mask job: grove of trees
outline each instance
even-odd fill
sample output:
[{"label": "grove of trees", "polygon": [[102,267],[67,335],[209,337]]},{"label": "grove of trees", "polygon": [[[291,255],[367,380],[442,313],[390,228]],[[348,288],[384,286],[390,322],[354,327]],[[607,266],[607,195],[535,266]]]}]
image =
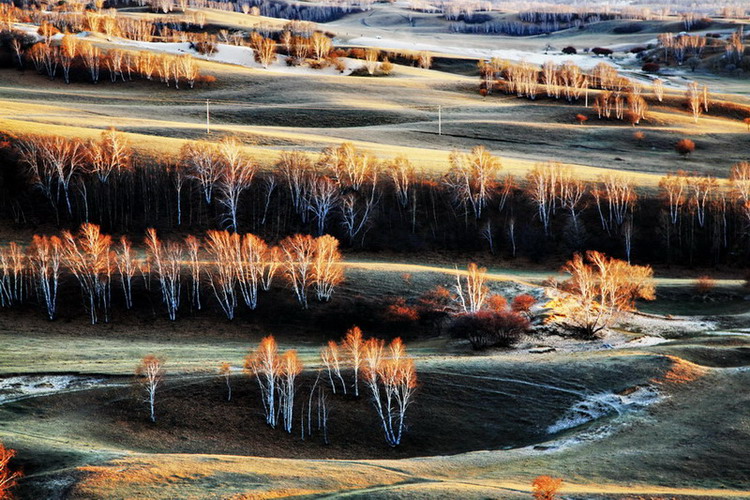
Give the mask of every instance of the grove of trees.
[{"label": "grove of trees", "polygon": [[[189,141],[176,160],[168,163],[139,154],[118,131],[107,130],[97,139],[85,140],[33,135],[9,138],[10,147],[0,150],[3,165],[0,210],[20,227],[52,219],[59,227],[76,229],[83,223],[94,223],[110,234],[144,233],[148,228],[169,232],[188,227],[204,230],[251,232],[266,241],[280,241],[295,234],[332,235],[351,248],[406,250],[429,248],[475,250],[541,259],[594,248],[610,255],[656,263],[682,263],[700,265],[743,262],[750,254],[750,225],[743,182],[750,168],[745,161],[728,168],[728,180],[679,171],[665,175],[658,191],[638,189],[624,174],[608,174],[594,181],[579,179],[570,168],[554,162],[538,163],[523,179],[503,174],[501,161],[482,147],[452,154],[446,175],[421,174],[404,156],[383,161],[347,143],[328,148],[318,155],[300,151],[283,151],[272,168],[262,168],[247,154],[239,140],[228,138],[219,142]],[[329,295],[324,283],[295,278],[295,291],[312,286],[317,299],[326,300]],[[303,241],[279,245],[277,252],[310,257]],[[53,240],[38,239],[35,250],[55,256],[59,245]],[[16,299],[20,289],[3,297],[2,304]],[[211,272],[220,293],[221,271]],[[212,243],[213,253],[221,252],[217,242]],[[54,283],[54,264],[50,270],[50,284]],[[305,293],[297,296],[304,307]],[[10,261],[18,256],[8,249]],[[252,308],[252,288],[247,303]]]},{"label": "grove of trees", "polygon": [[321,303],[330,300],[336,288],[344,279],[337,239],[327,234],[317,238],[298,234],[283,239],[278,247],[272,247],[255,235],[212,230],[202,240],[192,235],[182,239],[161,240],[153,228],[147,231],[142,250],[135,249],[127,236],[122,236],[117,243],[96,224],[84,223],[77,232],[63,231],[62,236],[35,236],[27,246],[14,242],[0,249],[0,299],[3,307],[18,306],[35,297],[50,320],[56,318],[58,290],[64,278],[71,277],[78,283],[85,310],[89,313],[91,324],[110,319],[113,289],[120,290],[123,303],[127,309],[133,308],[133,292],[136,279],[143,286],[137,290],[148,295],[153,283],[157,285],[169,320],[176,320],[183,300],[188,297],[192,308],[198,310],[203,307],[202,297],[207,287],[211,290],[217,303],[229,320],[233,319],[240,300],[251,310],[256,309],[259,290],[268,291],[276,277],[288,285],[303,308],[308,308],[308,297],[313,294]]},{"label": "grove of trees", "polygon": [[585,255],[577,254],[562,269],[570,275],[569,279],[548,292],[553,297],[546,306],[550,311],[547,321],[561,324],[577,332],[585,338],[593,338],[601,331],[613,325],[622,313],[634,310],[636,299],[655,300],[655,290],[652,267],[632,265],[622,260],[614,259],[595,251],[588,251]]},{"label": "grove of trees", "polygon": [[[328,421],[330,394],[335,394],[339,383],[345,395],[352,386],[354,397],[359,397],[360,382],[366,387],[386,442],[390,446],[399,446],[407,429],[406,418],[408,408],[413,403],[417,386],[417,374],[414,362],[400,338],[396,338],[387,344],[382,339],[364,338],[361,330],[355,326],[348,331],[340,343],[331,340],[321,351],[321,364],[314,379],[301,383],[299,379],[304,367],[296,350],[288,350],[280,354],[278,344],[273,336],[264,337],[245,359],[244,372],[258,383],[265,422],[272,428],[280,427],[289,434],[298,422],[301,434],[302,439],[314,435],[313,414],[316,414],[317,431],[321,432],[324,442],[328,443]],[[142,359],[136,370],[137,381],[142,390],[151,422],[156,422],[156,395],[165,378],[165,364],[162,358],[149,354]],[[330,385],[323,382],[322,369],[331,370],[329,357],[331,348],[335,350],[337,379],[329,378]],[[230,365],[222,362],[218,372],[225,380],[228,391],[226,400],[231,401]],[[345,400],[339,399],[339,404],[348,404]]]}]

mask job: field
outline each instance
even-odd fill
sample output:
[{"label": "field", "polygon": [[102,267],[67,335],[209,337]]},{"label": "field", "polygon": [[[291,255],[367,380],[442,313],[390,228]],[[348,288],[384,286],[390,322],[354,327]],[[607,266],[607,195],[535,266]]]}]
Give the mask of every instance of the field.
[{"label": "field", "polygon": [[[106,269],[111,320],[90,324],[82,278],[70,272],[60,280],[55,320],[49,321],[32,269],[26,275],[29,299],[5,308],[8,265],[0,261],[0,442],[18,453],[10,464],[24,473],[12,493],[19,499],[253,499],[280,498],[442,499],[532,498],[532,481],[541,474],[563,479],[558,499],[750,498],[750,301],[747,269],[749,204],[742,205],[736,178],[729,184],[731,166],[750,160],[750,87],[746,71],[718,70],[719,50],[708,50],[695,66],[670,64],[660,72],[666,96],[658,101],[650,91],[654,77],[630,48],[656,52],[660,33],[683,31],[683,20],[676,13],[637,21],[617,17],[531,36],[462,32],[441,13],[389,1],[345,12],[314,25],[341,53],[339,70],[277,60],[264,69],[248,44],[221,43],[214,54],[198,54],[189,41],[140,41],[82,29],[76,37],[104,51],[128,50],[154,54],[191,55],[205,81],[176,89],[155,78],[104,78],[90,84],[79,67],[71,84],[14,66],[4,39],[0,39],[0,142],[1,192],[0,258],[12,242],[74,229],[111,209],[103,226],[117,240],[123,234],[135,241],[134,304],[123,302],[116,267]],[[251,309],[239,307],[232,321],[225,316],[213,261],[175,260],[182,271],[177,321],[167,319],[165,284],[152,247],[141,246],[146,228],[122,213],[170,208],[172,186],[140,200],[118,204],[137,183],[162,182],[166,177],[139,178],[126,188],[89,193],[87,181],[71,182],[67,217],[58,185],[53,218],[38,189],[16,205],[15,140],[35,134],[95,141],[112,126],[128,141],[137,170],[179,163],[181,148],[200,140],[238,139],[240,153],[259,165],[257,176],[278,171],[281,152],[303,151],[313,155],[346,142],[384,162],[406,156],[421,179],[419,223],[417,201],[377,212],[382,220],[347,241],[340,225],[342,279],[331,297],[302,308],[280,276]],[[570,223],[558,215],[555,240],[538,227],[521,235],[517,257],[515,227],[538,225],[536,205],[525,201],[489,206],[486,226],[454,206],[437,187],[448,177],[452,153],[482,146],[502,163],[496,178],[511,174],[519,184],[543,162],[558,161],[584,182],[598,182],[608,174],[621,174],[644,202],[637,217],[653,232],[667,226],[666,238],[652,241],[652,232],[633,230],[634,208],[618,227],[607,226],[595,189],[580,207],[588,210],[581,234],[574,210]],[[549,300],[569,290],[555,286],[569,276],[560,268],[577,250],[615,249],[631,271],[631,238],[637,248],[632,264],[653,265],[654,297],[634,294],[613,323],[590,337],[556,327]],[[585,72],[606,61],[643,92],[649,111],[639,124],[597,118],[592,103],[607,90],[586,87],[586,102],[552,98],[541,91],[531,100],[497,89],[483,94],[479,65],[494,58],[517,64],[572,61]],[[341,339],[354,324],[374,338],[404,340],[417,373],[414,400],[408,409],[402,443],[389,447],[363,377],[346,364],[341,372],[345,395],[321,359],[321,346]],[[456,317],[474,314],[455,293],[472,277],[468,262],[481,263],[488,297],[531,295],[535,304],[522,318],[527,325],[510,345],[478,349],[452,329]],[[269,334],[300,361],[292,432],[267,425],[262,387],[245,360]],[[285,18],[204,7],[190,2],[170,15],[203,19],[191,32],[222,36],[234,31],[276,33],[289,27]],[[659,187],[666,175],[680,171],[717,179],[707,224],[699,217],[699,201],[687,202],[673,238]],[[173,213],[152,215],[165,242],[228,227],[225,219],[213,226],[218,204],[204,206],[188,175],[178,224]],[[293,232],[313,232],[313,216],[293,213],[279,194],[275,223],[256,222],[260,191],[247,191],[240,224],[260,231],[271,248]],[[165,378],[158,390],[153,423],[135,367],[149,353],[164,359]],[[748,18],[718,16],[690,34],[727,41]],[[117,2],[119,19],[160,23],[168,16],[158,9]],[[695,118],[684,100],[691,81],[711,89],[711,107]],[[394,63],[391,74],[365,72],[364,49],[378,49]],[[195,308],[187,271],[191,262],[206,266],[197,280],[205,304]],[[497,23],[517,23],[517,12],[496,8],[486,15]],[[12,29],[32,35],[40,27],[31,19],[17,19]],[[685,137],[695,141],[695,151],[680,156],[674,145]],[[409,57],[429,53],[432,63],[420,68]],[[89,199],[110,203],[111,208],[89,211]],[[612,57],[593,54],[594,46],[614,49]],[[226,379],[216,371],[223,362],[231,366]],[[464,226],[446,229],[448,215]],[[469,232],[482,244],[463,242]],[[304,1],[297,8],[316,8],[317,3]],[[432,295],[443,290],[449,304]],[[337,201],[359,189],[342,190]],[[321,404],[331,415],[321,421]]]},{"label": "field", "polygon": [[[598,26],[593,34],[563,33],[541,38],[493,37],[435,34],[429,27],[407,31],[400,26],[384,27],[395,14],[387,6],[377,5],[369,13],[350,16],[326,26],[343,46],[377,45],[384,49],[400,49],[411,36],[431,50],[443,46],[433,70],[398,65],[391,77],[360,77],[288,71],[278,63],[267,69],[200,61],[201,71],[217,77],[211,88],[177,92],[156,82],[82,83],[69,85],[9,69],[2,70],[0,123],[5,131],[18,133],[41,127],[64,135],[94,137],[100,129],[115,125],[146,150],[175,151],[184,140],[205,137],[205,99],[211,100],[212,134],[214,140],[228,134],[241,136],[254,158],[270,166],[281,150],[297,148],[313,151],[348,140],[384,159],[406,154],[420,169],[436,174],[446,171],[449,152],[482,144],[501,158],[505,172],[521,176],[532,166],[551,157],[575,167],[580,176],[593,179],[610,169],[625,172],[643,186],[656,186],[659,176],[678,167],[727,178],[730,165],[747,158],[742,154],[750,140],[745,125],[734,116],[707,116],[696,125],[686,110],[653,105],[648,121],[640,129],[646,133],[646,141],[636,141],[630,126],[599,122],[578,127],[573,118],[582,108],[545,98],[529,107],[528,101],[498,94],[483,98],[475,90],[478,84],[477,61],[498,49],[499,55],[516,61],[529,58],[564,60],[565,55],[544,56],[544,48],[548,43],[559,51],[564,43],[586,48],[596,44],[618,46],[651,43],[664,26],[654,26],[635,35],[613,35],[614,25]],[[742,83],[695,73],[689,77],[710,85],[716,99],[729,98],[736,102],[750,105],[750,93]],[[699,146],[688,162],[681,163],[672,146],[682,137],[694,137]],[[688,74],[678,74],[667,81],[667,93],[682,94]],[[583,66],[591,67],[602,60],[593,54],[576,56]],[[236,16],[209,12],[228,26]],[[438,135],[438,106],[442,107],[442,135]],[[617,63],[632,71],[633,62],[627,58]]]}]

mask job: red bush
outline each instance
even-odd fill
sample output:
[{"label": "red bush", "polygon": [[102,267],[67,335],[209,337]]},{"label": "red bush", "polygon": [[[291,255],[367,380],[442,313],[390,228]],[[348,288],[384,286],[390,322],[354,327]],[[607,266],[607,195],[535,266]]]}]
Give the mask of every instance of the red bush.
[{"label": "red bush", "polygon": [[520,313],[528,316],[532,307],[536,304],[536,299],[532,296],[528,294],[522,294],[515,296],[511,304],[511,310],[517,313]]},{"label": "red bush", "polygon": [[501,295],[497,294],[493,294],[487,298],[486,303],[489,310],[495,312],[501,312],[506,310],[508,305],[507,299]]},{"label": "red bush", "polygon": [[386,320],[394,322],[413,322],[419,320],[419,313],[415,307],[407,304],[404,298],[399,297],[395,299],[393,303],[386,308]]},{"label": "red bush", "polygon": [[529,321],[517,313],[508,311],[500,312],[481,311],[473,314],[468,313],[456,316],[449,327],[449,331],[452,336],[469,340],[473,348],[478,350],[490,347],[510,347],[516,343],[520,337],[529,327]]},{"label": "red bush", "polygon": [[695,149],[695,144],[692,140],[688,139],[682,139],[676,143],[675,148],[678,153],[686,157],[692,153]]}]

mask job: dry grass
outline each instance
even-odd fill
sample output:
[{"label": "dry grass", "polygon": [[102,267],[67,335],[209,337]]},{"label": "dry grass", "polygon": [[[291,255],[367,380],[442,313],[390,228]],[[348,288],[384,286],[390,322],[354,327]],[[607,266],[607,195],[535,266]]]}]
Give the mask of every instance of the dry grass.
[{"label": "dry grass", "polygon": [[707,368],[675,356],[667,356],[672,362],[670,368],[660,377],[653,380],[654,383],[661,384],[687,384],[695,381],[707,374],[709,370]]}]

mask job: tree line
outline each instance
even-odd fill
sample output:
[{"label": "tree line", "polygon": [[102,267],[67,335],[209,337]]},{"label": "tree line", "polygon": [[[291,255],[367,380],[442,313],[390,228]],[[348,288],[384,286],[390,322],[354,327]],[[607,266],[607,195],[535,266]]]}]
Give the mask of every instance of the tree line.
[{"label": "tree line", "polygon": [[183,301],[187,298],[193,311],[205,307],[206,295],[210,295],[229,320],[233,319],[241,303],[251,311],[257,307],[259,292],[270,290],[275,279],[282,279],[291,290],[302,308],[308,309],[310,295],[320,302],[329,301],[344,277],[337,240],[328,234],[317,238],[298,234],[282,239],[278,246],[271,246],[255,235],[213,230],[201,239],[191,235],[183,239],[160,240],[155,229],[148,229],[142,249],[137,249],[126,235],[115,240],[94,224],[84,223],[77,232],[64,231],[59,235],[35,235],[26,246],[14,241],[0,247],[0,307],[20,306],[35,297],[50,321],[57,317],[58,292],[63,281],[70,278],[79,285],[83,303],[92,324],[110,321],[113,292],[118,290],[126,309],[134,308],[134,293],[147,293],[157,287],[169,320],[176,320]]},{"label": "tree line", "polygon": [[84,140],[52,136],[25,135],[11,139],[4,150],[3,207],[7,216],[20,225],[51,219],[61,226],[76,228],[83,223],[94,223],[113,233],[143,232],[148,228],[176,231],[183,227],[251,232],[274,242],[296,233],[331,234],[353,248],[408,250],[418,248],[474,249],[538,259],[591,248],[630,259],[637,247],[639,259],[650,262],[688,262],[693,265],[738,261],[746,256],[750,216],[750,162],[741,162],[731,167],[727,180],[680,171],[664,175],[657,192],[639,189],[624,175],[612,172],[590,182],[577,177],[573,169],[554,162],[539,163],[522,178],[502,174],[502,162],[483,147],[450,154],[448,171],[442,175],[421,174],[408,158],[398,157],[383,161],[349,143],[327,148],[317,155],[301,151],[282,151],[272,169],[262,169],[244,150],[241,141],[228,137],[218,142],[189,141],[175,159],[139,157],[121,133],[108,129],[98,139]]}]

